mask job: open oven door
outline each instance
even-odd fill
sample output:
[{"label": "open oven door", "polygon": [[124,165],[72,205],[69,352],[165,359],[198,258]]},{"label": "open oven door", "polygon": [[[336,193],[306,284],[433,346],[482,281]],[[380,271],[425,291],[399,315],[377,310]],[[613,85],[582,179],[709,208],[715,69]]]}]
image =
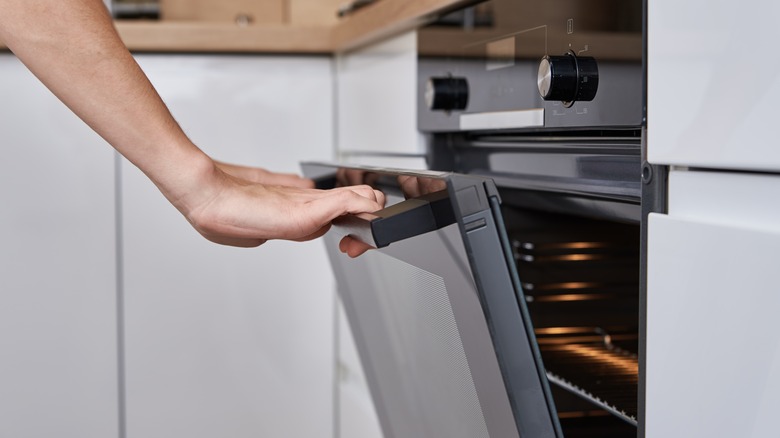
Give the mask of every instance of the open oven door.
[{"label": "open oven door", "polygon": [[[334,228],[324,238],[385,438],[433,437],[460,438],[558,437],[562,435],[499,209],[500,198],[490,179],[447,173],[418,171],[414,172],[364,167],[345,168],[332,165],[308,163],[303,165],[304,174],[323,188],[352,184],[370,184],[387,194],[387,208],[371,215],[346,216],[334,222]],[[348,234],[376,248],[353,260],[338,251],[339,239]]]}]

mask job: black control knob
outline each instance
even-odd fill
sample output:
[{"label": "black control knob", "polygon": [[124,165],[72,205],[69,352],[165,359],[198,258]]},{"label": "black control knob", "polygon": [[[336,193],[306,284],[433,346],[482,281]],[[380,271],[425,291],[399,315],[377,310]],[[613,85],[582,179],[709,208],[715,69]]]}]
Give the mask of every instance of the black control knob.
[{"label": "black control knob", "polygon": [[464,110],[468,103],[469,87],[466,79],[458,77],[430,77],[426,85],[425,94],[426,103],[429,109],[434,110],[452,111],[455,110]]},{"label": "black control knob", "polygon": [[594,99],[598,89],[599,76],[597,64],[595,58],[576,56],[573,52],[560,56],[545,56],[540,63],[537,80],[539,91],[544,100],[553,101],[562,101],[569,107],[576,101],[590,101]]}]

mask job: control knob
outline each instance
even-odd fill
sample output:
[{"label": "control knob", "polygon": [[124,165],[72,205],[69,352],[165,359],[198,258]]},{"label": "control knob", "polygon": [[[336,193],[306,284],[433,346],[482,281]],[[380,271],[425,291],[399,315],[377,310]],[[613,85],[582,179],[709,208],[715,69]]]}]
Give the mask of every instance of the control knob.
[{"label": "control knob", "polygon": [[539,91],[543,99],[549,101],[562,101],[567,107],[578,101],[590,101],[594,99],[598,88],[599,76],[596,60],[592,57],[576,56],[573,51],[561,56],[546,56],[541,60],[538,72],[537,82]]},{"label": "control knob", "polygon": [[468,103],[469,88],[467,80],[461,77],[430,77],[427,82],[425,92],[425,100],[429,109],[434,110],[452,111],[455,110],[464,110]]}]

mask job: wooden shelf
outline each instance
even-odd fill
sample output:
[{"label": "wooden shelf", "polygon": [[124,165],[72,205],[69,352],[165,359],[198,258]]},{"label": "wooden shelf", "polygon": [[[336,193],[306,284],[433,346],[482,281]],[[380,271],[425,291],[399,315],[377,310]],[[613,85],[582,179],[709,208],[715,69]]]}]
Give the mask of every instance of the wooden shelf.
[{"label": "wooden shelf", "polygon": [[[116,20],[116,26],[121,37],[129,49],[136,52],[233,52],[329,54],[348,51],[417,27],[435,14],[474,1],[470,0],[378,0],[373,4],[364,7],[333,25],[309,26],[274,24],[261,24],[242,26],[230,23]],[[6,48],[0,41],[0,49]]]},{"label": "wooden shelf", "polygon": [[326,26],[320,27],[301,27],[277,24],[241,26],[231,23],[175,22],[133,21],[116,21],[118,32],[129,49],[136,52],[237,52],[278,53],[332,53],[331,37],[332,29]]},{"label": "wooden shelf", "polygon": [[417,27],[432,18],[436,14],[453,9],[464,4],[474,3],[474,0],[378,0],[377,2],[362,9],[350,16],[333,28],[333,43],[334,51],[339,52],[349,51]]}]

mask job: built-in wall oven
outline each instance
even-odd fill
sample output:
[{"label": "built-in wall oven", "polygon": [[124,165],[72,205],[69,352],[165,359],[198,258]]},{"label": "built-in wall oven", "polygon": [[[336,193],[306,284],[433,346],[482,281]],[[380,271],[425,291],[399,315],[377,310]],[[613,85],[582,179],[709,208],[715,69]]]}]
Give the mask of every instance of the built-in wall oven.
[{"label": "built-in wall oven", "polygon": [[[664,210],[665,169],[645,164],[643,1],[639,0],[492,0],[444,14],[418,32],[418,128],[426,135],[429,172],[307,164],[304,172],[325,187],[359,183],[371,184],[388,194],[388,208],[374,214],[340,218],[327,240],[339,288],[385,437],[643,437],[645,288],[646,213]],[[347,233],[377,248],[354,260],[338,253],[338,239]]]}]

